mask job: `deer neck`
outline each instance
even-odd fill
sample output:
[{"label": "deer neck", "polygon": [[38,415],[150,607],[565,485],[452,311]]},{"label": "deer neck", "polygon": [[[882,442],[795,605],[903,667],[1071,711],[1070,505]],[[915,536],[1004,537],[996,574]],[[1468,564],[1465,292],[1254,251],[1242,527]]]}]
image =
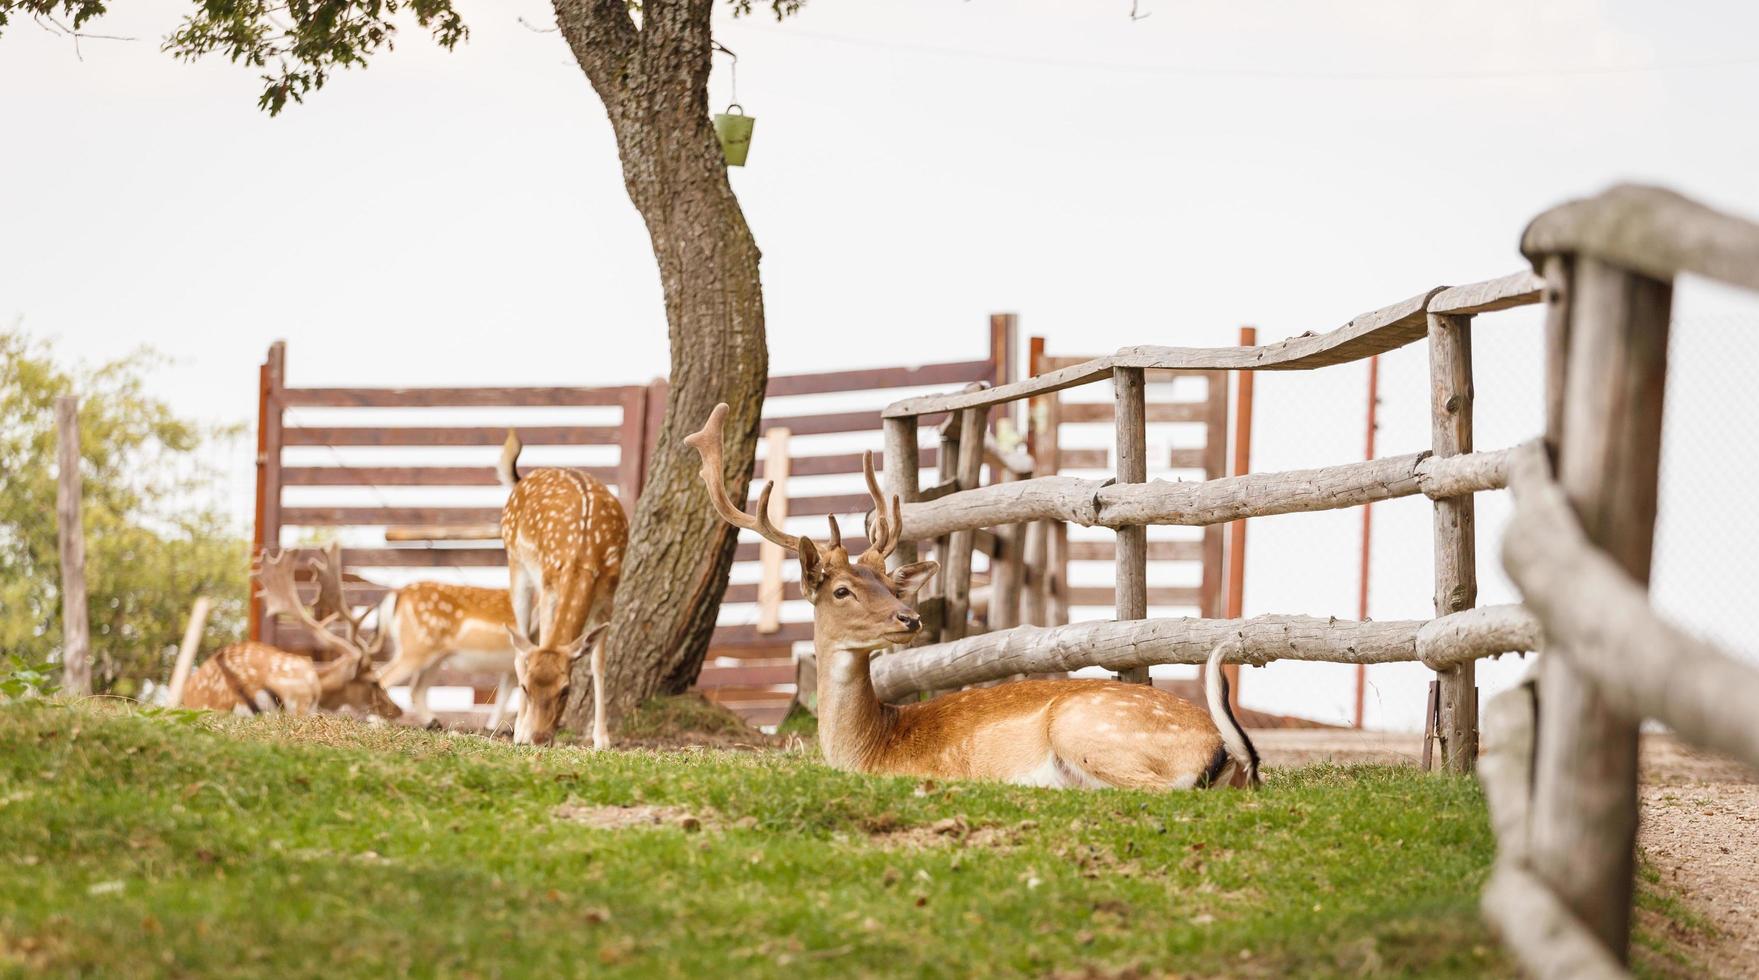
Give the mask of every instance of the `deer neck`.
[{"label": "deer neck", "polygon": [[[576,640],[586,629],[599,575],[597,569],[565,562],[561,569],[547,576],[543,584],[543,599],[539,605],[539,642],[547,646],[563,646]],[[543,615],[544,606],[548,606],[548,616]]]},{"label": "deer neck", "polygon": [[815,635],[818,670],[818,731],[821,750],[829,764],[838,769],[861,771],[872,769],[878,761],[897,723],[898,710],[880,702],[875,693],[870,674],[871,651],[847,649]]}]

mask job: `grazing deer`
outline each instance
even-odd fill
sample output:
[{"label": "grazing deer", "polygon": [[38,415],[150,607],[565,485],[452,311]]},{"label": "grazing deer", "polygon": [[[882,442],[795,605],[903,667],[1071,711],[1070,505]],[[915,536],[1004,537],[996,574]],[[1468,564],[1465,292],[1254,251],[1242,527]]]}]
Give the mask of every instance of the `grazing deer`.
[{"label": "grazing deer", "polygon": [[[183,705],[229,712],[243,707],[253,714],[276,709],[300,716],[316,710],[355,712],[372,717],[397,718],[402,712],[384,693],[373,674],[372,662],[382,643],[382,632],[368,641],[360,628],[365,615],[353,615],[344,601],[339,548],[332,544],[325,558],[311,562],[318,585],[317,602],[310,609],[299,599],[291,556],[284,552],[262,558],[254,571],[270,615],[294,615],[334,657],[321,663],[262,643],[250,642],[225,646],[192,674],[184,692]],[[329,628],[338,622],[344,628],[340,635]]]},{"label": "grazing deer", "polygon": [[507,631],[514,649],[515,672],[522,696],[515,724],[515,744],[546,744],[552,740],[568,698],[572,666],[590,647],[594,705],[594,748],[609,747],[605,704],[603,631],[608,625],[628,535],[627,519],[619,501],[602,482],[587,474],[567,469],[538,469],[522,479],[516,467],[521,445],[511,432],[496,470],[502,482],[513,489],[502,511],[501,530],[509,565],[511,606],[516,627]]},{"label": "grazing deer", "polygon": [[[393,659],[379,671],[379,683],[385,688],[409,683],[412,714],[421,724],[432,724],[426,694],[442,663],[459,664],[507,676],[514,671],[514,649],[507,632],[516,622],[507,590],[420,581],[389,592],[379,610],[379,628],[387,634],[386,647]],[[504,679],[489,724],[491,733],[499,728],[509,684]]]},{"label": "grazing deer", "polygon": [[1180,697],[1146,686],[1103,680],[1026,680],[945,694],[926,702],[896,706],[880,703],[870,679],[870,658],[877,650],[909,643],[921,630],[921,619],[908,603],[939,568],[933,560],[904,565],[888,573],[886,563],[901,537],[901,502],[894,496],[889,514],[874,475],[871,452],[864,455],[865,476],[874,507],[869,548],[855,559],[844,549],[834,516],[827,546],[781,532],[767,517],[770,486],[765,485],[753,515],[734,507],[723,483],[721,431],[727,405],[716,406],[702,430],[684,440],[702,457],[701,476],[716,512],[727,522],[798,554],[803,595],[813,605],[819,684],[819,741],[827,763],[842,770],[941,778],[977,778],[1048,787],[1178,789],[1258,782],[1258,754],[1228,708],[1220,647],[1210,658],[1206,678],[1208,714]]}]

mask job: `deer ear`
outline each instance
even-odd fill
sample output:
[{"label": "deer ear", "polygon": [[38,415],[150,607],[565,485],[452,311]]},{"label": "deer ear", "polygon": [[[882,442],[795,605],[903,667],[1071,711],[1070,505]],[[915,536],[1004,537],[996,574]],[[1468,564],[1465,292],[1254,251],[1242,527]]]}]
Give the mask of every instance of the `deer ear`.
[{"label": "deer ear", "polygon": [[592,628],[584,633],[567,652],[569,661],[574,662],[581,658],[593,645],[597,640],[609,627],[609,623],[604,623]]},{"label": "deer ear", "polygon": [[937,561],[927,560],[901,566],[892,573],[892,581],[904,598],[912,598],[938,571],[940,566]]},{"label": "deer ear", "polygon": [[525,636],[512,627],[505,628],[517,657],[522,658],[527,657],[537,646]]},{"label": "deer ear", "polygon": [[810,538],[802,536],[798,544],[798,556],[800,567],[800,585],[805,598],[810,602],[816,602],[818,588],[823,584],[824,573],[822,560],[817,548]]}]

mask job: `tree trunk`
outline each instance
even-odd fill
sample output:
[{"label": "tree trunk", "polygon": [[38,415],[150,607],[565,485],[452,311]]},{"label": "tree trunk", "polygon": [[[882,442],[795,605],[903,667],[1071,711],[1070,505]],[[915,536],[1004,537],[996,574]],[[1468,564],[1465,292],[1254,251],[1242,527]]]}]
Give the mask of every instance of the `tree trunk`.
[{"label": "tree trunk", "polygon": [[[696,457],[682,449],[682,437],[698,428],[718,401],[730,404],[724,478],[735,500],[743,500],[749,480],[768,369],[757,247],[729,184],[724,158],[709,117],[706,90],[711,58],[711,0],[649,0],[642,8],[643,24],[637,29],[623,0],[555,0],[559,28],[608,111],[617,140],[628,194],[647,225],[661,276],[669,329],[671,367],[666,410],[635,513],[607,645],[608,710],[614,719],[649,696],[684,691],[694,682],[706,652],[734,553],[736,533],[712,512],[700,482]],[[573,685],[578,695],[565,721],[577,731],[589,728],[592,699],[584,661]]]}]

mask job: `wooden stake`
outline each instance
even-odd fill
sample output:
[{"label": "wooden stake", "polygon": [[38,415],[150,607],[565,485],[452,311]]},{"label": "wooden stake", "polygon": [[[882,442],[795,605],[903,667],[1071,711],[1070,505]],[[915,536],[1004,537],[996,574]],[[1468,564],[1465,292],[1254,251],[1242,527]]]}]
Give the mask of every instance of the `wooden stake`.
[{"label": "wooden stake", "polygon": [[69,395],[57,396],[55,404],[59,448],[58,469],[57,512],[62,591],[63,663],[62,690],[72,696],[85,696],[91,693],[91,658],[81,501],[82,493],[78,423],[78,397]]},{"label": "wooden stake", "polygon": [[[1146,482],[1147,470],[1145,403],[1145,377],[1142,369],[1118,369],[1114,371],[1117,478],[1119,484]],[[1147,617],[1147,543],[1145,525],[1119,527],[1116,532],[1116,579],[1115,618],[1119,620],[1139,620]],[[1146,685],[1151,682],[1148,667],[1120,671],[1119,680]]]},{"label": "wooden stake", "polygon": [[[1640,583],[1648,583],[1656,512],[1671,285],[1581,256],[1557,293],[1570,303],[1567,335],[1548,344],[1548,350],[1568,349],[1558,477],[1589,539]],[[1637,719],[1620,715],[1569,660],[1596,656],[1597,651],[1546,652],[1539,667],[1539,730],[1530,831],[1532,867],[1570,910],[1622,962],[1628,957],[1637,815]]]},{"label": "wooden stake", "polygon": [[184,689],[195,656],[199,649],[201,638],[213,604],[207,596],[200,596],[195,600],[168,685],[169,693],[167,705],[171,707],[181,706]]},{"label": "wooden stake", "polygon": [[[1431,314],[1428,319],[1431,384],[1432,448],[1436,458],[1473,452],[1473,412],[1474,394],[1471,359],[1471,317]],[[1476,602],[1475,509],[1473,494],[1434,500],[1433,508],[1435,613],[1438,617],[1471,608]],[[1474,769],[1478,747],[1476,708],[1475,663],[1467,662],[1437,674],[1437,734],[1440,767],[1448,772],[1469,773]]]}]

